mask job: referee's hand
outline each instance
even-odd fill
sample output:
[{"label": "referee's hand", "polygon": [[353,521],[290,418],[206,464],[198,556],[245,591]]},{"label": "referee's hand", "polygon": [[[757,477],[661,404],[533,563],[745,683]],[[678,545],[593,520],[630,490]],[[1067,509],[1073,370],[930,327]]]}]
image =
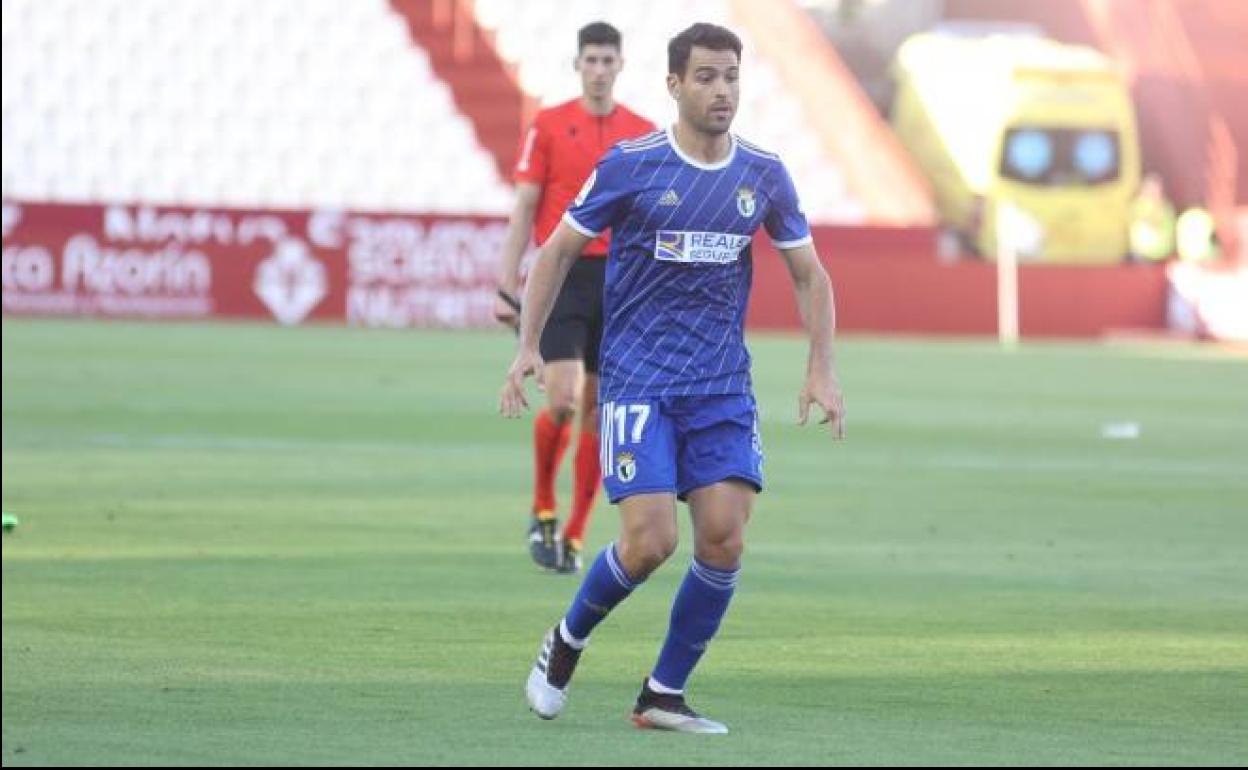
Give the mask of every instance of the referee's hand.
[{"label": "referee's hand", "polygon": [[543,363],[538,350],[520,348],[509,370],[500,395],[499,412],[506,418],[517,418],[530,407],[525,392],[524,382],[527,377],[534,376],[540,380]]},{"label": "referee's hand", "polygon": [[496,320],[518,332],[521,312],[521,305],[519,299],[512,293],[504,289],[500,288],[497,293],[494,301],[493,314]]}]

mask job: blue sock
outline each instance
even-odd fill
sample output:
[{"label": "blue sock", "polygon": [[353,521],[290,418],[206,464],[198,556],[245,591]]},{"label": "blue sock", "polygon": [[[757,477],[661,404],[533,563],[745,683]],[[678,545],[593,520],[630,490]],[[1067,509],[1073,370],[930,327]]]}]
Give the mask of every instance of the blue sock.
[{"label": "blue sock", "polygon": [[620,563],[616,547],[613,542],[599,554],[587,572],[579,590],[563,621],[563,627],[572,637],[583,642],[597,625],[622,601],[627,597],[640,582],[632,580]]},{"label": "blue sock", "polygon": [[691,673],[717,631],[732,598],[739,574],[739,568],[728,570],[717,569],[695,558],[674,600],[668,634],[651,677],[661,686],[682,692]]}]

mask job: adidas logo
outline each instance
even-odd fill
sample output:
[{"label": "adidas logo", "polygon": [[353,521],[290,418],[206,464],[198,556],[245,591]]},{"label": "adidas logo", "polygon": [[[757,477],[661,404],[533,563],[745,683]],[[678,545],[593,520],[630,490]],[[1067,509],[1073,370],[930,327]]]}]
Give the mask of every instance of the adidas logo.
[{"label": "adidas logo", "polygon": [[680,198],[675,190],[669,189],[664,194],[658,201],[658,205],[663,206],[678,206],[680,203]]}]

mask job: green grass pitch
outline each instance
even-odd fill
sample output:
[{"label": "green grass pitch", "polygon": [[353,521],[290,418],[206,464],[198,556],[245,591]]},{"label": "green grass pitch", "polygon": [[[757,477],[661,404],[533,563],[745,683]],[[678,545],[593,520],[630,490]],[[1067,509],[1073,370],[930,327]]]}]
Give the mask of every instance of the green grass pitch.
[{"label": "green grass pitch", "polygon": [[[805,347],[800,337],[753,338],[769,482],[749,531],[742,583],[721,632],[690,683],[691,704],[733,729],[722,739],[635,731],[626,715],[663,637],[670,598],[689,558],[688,519],[679,553],[600,628],[580,667],[565,714],[549,724],[527,712],[521,689],[542,633],[565,609],[577,581],[536,571],[525,551],[530,422],[497,418],[494,403],[514,341],[508,334],[376,332],[342,328],[3,320],[3,507],[22,521],[3,541],[3,764],[481,764],[485,765],[934,764],[1243,764],[1248,761],[1248,362],[1205,348],[1036,343],[1006,354],[987,342],[845,338],[838,352],[849,412],[848,441],[837,446],[820,429],[794,425]],[[594,552],[614,536],[615,512],[600,501],[588,536]],[[1102,426],[1134,420],[1142,430],[1134,441],[1102,438]]]}]

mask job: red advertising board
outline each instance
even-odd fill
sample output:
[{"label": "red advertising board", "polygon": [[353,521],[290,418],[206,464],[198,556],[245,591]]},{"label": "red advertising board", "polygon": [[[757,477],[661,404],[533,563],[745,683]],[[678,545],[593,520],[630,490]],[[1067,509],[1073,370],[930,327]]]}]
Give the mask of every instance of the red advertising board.
[{"label": "red advertising board", "polygon": [[[103,317],[271,319],[287,325],[315,321],[388,328],[495,328],[492,316],[497,268],[506,231],[505,219],[475,216],[368,214],[337,211],[259,211],[130,205],[65,205],[6,202],[3,207],[3,310],[6,315],[82,315]],[[813,238],[837,289],[838,327],[845,330],[915,333],[995,334],[995,266],[970,259],[947,264],[936,257],[935,231],[929,228],[815,227]],[[1024,336],[1094,336],[1113,329],[1164,329],[1167,286],[1164,265],[1095,267],[1024,265],[1019,269],[1021,320]],[[755,329],[799,329],[800,322],[788,272],[765,236],[757,238],[755,277],[747,323]]]},{"label": "red advertising board", "polygon": [[214,317],[272,319],[284,324],[320,320],[379,327],[490,327],[497,264],[507,223],[502,218],[363,214],[336,211],[288,212],[118,205],[66,205],[3,203],[3,311],[10,315],[75,315],[185,319]]}]

